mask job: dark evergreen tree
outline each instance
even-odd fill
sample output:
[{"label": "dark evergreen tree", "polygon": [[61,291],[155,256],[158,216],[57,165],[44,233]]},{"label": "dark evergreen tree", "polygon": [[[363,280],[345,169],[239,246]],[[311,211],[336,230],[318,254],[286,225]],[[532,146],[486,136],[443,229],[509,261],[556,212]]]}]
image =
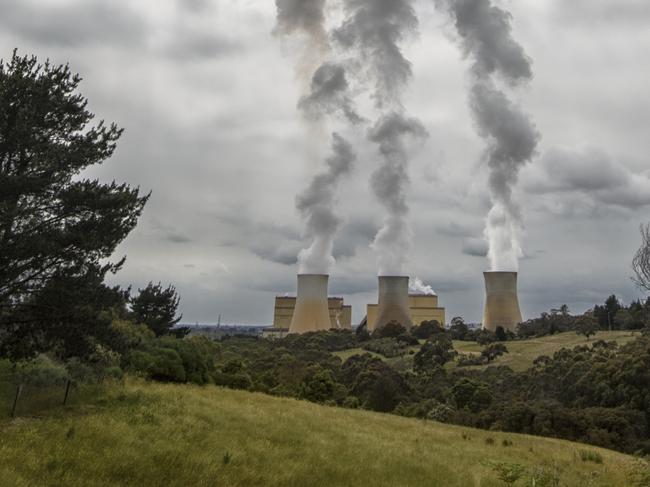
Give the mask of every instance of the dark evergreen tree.
[{"label": "dark evergreen tree", "polygon": [[[52,293],[52,286],[68,284],[76,279],[84,280],[90,275],[102,280],[106,273],[116,271],[123,261],[101,265],[135,226],[148,197],[139,195],[139,189],[113,182],[105,184],[78,176],[89,166],[102,163],[112,155],[122,131],[113,124],[107,125],[102,121],[92,126],[94,115],[87,110],[87,101],[76,91],[82,78],[71,73],[69,67],[38,63],[35,57],[19,56],[15,51],[10,61],[0,63],[0,316],[0,344],[16,343],[16,336],[48,336],[51,331],[47,316],[40,308],[34,317],[30,312],[43,297],[37,297],[42,292]],[[57,320],[71,312],[58,306],[48,314]]]},{"label": "dark evergreen tree", "polygon": [[180,321],[181,317],[176,315],[180,299],[174,286],[170,285],[164,289],[160,283],[155,285],[151,282],[143,289],[139,289],[139,293],[132,301],[131,306],[134,320],[139,323],[146,324],[157,336],[161,336],[169,334],[174,334],[178,336],[184,336],[189,331],[185,328],[174,329],[174,326]]}]

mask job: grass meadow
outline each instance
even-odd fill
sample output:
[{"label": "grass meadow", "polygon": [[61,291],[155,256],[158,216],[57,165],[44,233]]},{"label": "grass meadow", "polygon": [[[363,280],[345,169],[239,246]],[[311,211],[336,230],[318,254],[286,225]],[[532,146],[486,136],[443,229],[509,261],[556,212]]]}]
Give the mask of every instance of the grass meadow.
[{"label": "grass meadow", "polygon": [[[516,341],[509,341],[505,343],[510,352],[498,358],[488,365],[473,366],[467,368],[483,368],[489,366],[507,365],[516,371],[523,371],[532,366],[535,359],[540,356],[545,355],[551,356],[562,348],[573,348],[580,345],[590,345],[596,340],[615,341],[622,345],[631,341],[639,336],[639,332],[623,331],[602,331],[588,339],[573,332],[569,332],[538,338]],[[379,354],[366,351],[361,348],[354,348],[333,353],[344,361],[351,356],[357,354],[367,353],[387,361],[401,370],[412,367],[412,354],[407,354],[402,357],[386,358]],[[483,347],[476,342],[462,341],[453,341],[454,348],[460,353],[479,354]],[[410,347],[409,352],[417,353],[419,346]],[[453,368],[456,363],[449,363],[448,367]]]},{"label": "grass meadow", "polygon": [[13,487],[52,486],[80,487],[107,486],[362,486],[493,487],[509,485],[501,479],[519,478],[513,485],[592,487],[631,486],[647,466],[637,459],[615,452],[559,440],[477,430],[385,414],[323,406],[307,402],[209,386],[167,385],[129,379],[123,384],[108,385],[83,400],[76,399],[69,407],[58,406],[43,414],[0,419],[0,485]]}]

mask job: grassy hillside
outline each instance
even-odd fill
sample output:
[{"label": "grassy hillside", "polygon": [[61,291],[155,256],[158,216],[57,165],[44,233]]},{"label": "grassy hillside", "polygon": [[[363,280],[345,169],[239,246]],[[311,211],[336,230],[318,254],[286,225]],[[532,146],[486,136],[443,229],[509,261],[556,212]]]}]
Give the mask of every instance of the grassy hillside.
[{"label": "grassy hillside", "polygon": [[[573,348],[580,345],[591,345],[595,340],[615,341],[622,345],[635,339],[640,334],[628,331],[601,331],[588,340],[583,336],[579,336],[574,332],[568,332],[544,337],[505,343],[510,352],[496,359],[491,365],[506,365],[517,371],[523,371],[530,367],[536,358],[543,355],[551,356],[557,351],[563,348]],[[454,348],[461,353],[480,353],[482,347],[474,342],[454,341]]]},{"label": "grassy hillside", "polygon": [[[579,336],[574,332],[568,332],[545,337],[511,342],[506,343],[509,353],[502,356],[493,361],[490,365],[506,365],[517,371],[522,371],[532,366],[534,359],[542,355],[551,356],[557,351],[563,348],[573,348],[580,345],[591,345],[595,340],[615,341],[622,345],[635,339],[640,334],[628,331],[602,331],[588,340],[583,336]],[[390,363],[400,369],[411,365],[412,355],[387,359],[379,354],[368,352],[360,348],[355,348],[333,353],[344,361],[352,355],[364,353],[369,353]],[[461,353],[479,353],[483,347],[475,342],[454,341],[454,348]],[[419,350],[419,345],[409,349],[415,353]],[[487,366],[477,366],[469,368],[479,368]],[[449,364],[452,368],[454,364]]]},{"label": "grassy hillside", "polygon": [[[562,486],[632,486],[632,475],[642,467],[640,461],[618,453],[563,441],[476,430],[362,411],[326,407],[306,402],[211,387],[150,384],[132,381],[123,387],[117,386],[92,405],[56,411],[49,417],[0,422],[0,484],[4,486],[190,486],[415,486],[440,487],[503,486],[494,467],[487,462],[520,463],[527,471],[559,476]],[[514,485],[532,485],[532,480],[523,478]],[[536,485],[559,485],[538,481]]]}]

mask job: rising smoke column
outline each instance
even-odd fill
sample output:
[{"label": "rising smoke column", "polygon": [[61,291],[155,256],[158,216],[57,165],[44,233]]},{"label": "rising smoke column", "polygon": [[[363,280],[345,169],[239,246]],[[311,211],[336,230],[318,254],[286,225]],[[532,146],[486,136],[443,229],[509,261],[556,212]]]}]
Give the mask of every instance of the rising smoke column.
[{"label": "rising smoke column", "polygon": [[380,115],[369,132],[369,139],[377,144],[383,160],[371,177],[371,188],[387,214],[382,227],[376,235],[373,246],[378,255],[379,275],[402,275],[411,243],[411,231],[408,220],[407,189],[409,181],[407,172],[408,164],[407,137],[426,137],[426,131],[420,122],[406,114],[402,102],[402,96],[405,88],[412,76],[411,64],[402,53],[399,43],[417,32],[418,22],[411,0],[343,0],[346,19],[340,28],[333,33],[338,44],[359,54],[360,78],[369,78],[374,84],[372,96]]},{"label": "rising smoke column", "polygon": [[[277,22],[275,33],[285,35],[301,32],[305,34],[308,40],[299,67],[299,75],[311,77],[308,92],[299,99],[298,106],[306,120],[318,126],[324,124],[327,116],[342,116],[355,125],[363,120],[356,112],[348,93],[349,87],[344,66],[326,57],[331,51],[325,26],[325,0],[276,0],[277,12]],[[305,223],[305,236],[311,240],[310,246],[299,253],[298,260],[300,274],[328,274],[334,262],[333,253],[334,238],[341,222],[334,210],[337,188],[342,178],[350,172],[356,157],[351,145],[337,131],[331,134],[331,154],[325,161],[326,168],[314,176],[310,184],[296,199],[296,206]]]},{"label": "rising smoke column", "polygon": [[298,67],[301,78],[308,79],[315,66],[319,64],[330,48],[325,25],[325,12],[326,0],[275,0],[277,13],[274,34],[284,36],[300,33],[306,35],[306,45]]},{"label": "rising smoke column", "polygon": [[488,142],[485,156],[489,170],[489,186],[492,205],[486,220],[485,235],[488,241],[491,270],[518,270],[518,261],[522,254],[520,236],[523,225],[519,204],[513,198],[513,188],[517,182],[519,171],[533,156],[539,140],[539,134],[529,117],[496,85],[499,80],[512,87],[528,82],[533,78],[531,62],[520,45],[512,37],[511,14],[492,4],[492,0],[435,0],[438,6],[446,9],[452,16],[465,56],[473,60],[471,72],[470,104],[479,134]]},{"label": "rising smoke column", "polygon": [[334,261],[332,254],[335,234],[340,225],[341,220],[334,211],[335,191],[341,178],[350,172],[356,156],[350,144],[338,134],[334,133],[332,137],[332,154],[326,161],[326,169],[314,177],[306,190],[297,197],[296,202],[298,209],[306,223],[306,233],[313,239],[310,247],[301,251],[298,258],[300,267],[300,273],[310,273],[327,274]]}]

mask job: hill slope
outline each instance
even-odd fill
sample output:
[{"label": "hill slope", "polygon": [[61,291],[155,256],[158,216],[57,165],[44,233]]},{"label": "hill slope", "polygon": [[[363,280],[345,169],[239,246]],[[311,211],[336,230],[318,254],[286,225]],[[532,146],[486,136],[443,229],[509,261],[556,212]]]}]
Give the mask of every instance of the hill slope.
[{"label": "hill slope", "polygon": [[[556,352],[563,348],[571,349],[578,346],[591,346],[596,340],[615,341],[621,346],[640,336],[639,332],[623,331],[601,331],[589,339],[572,332],[567,332],[543,337],[517,341],[510,341],[505,343],[509,352],[498,358],[491,365],[502,365],[511,367],[514,371],[522,371],[532,366],[535,359],[543,355],[551,356]],[[461,353],[479,353],[483,347],[475,342],[454,341],[454,348]]]},{"label": "hill slope", "polygon": [[[40,485],[99,486],[133,485],[142,486],[381,486],[476,487],[504,486],[489,461],[514,463],[558,475],[564,486],[632,486],[630,476],[640,468],[640,461],[618,453],[557,440],[483,431],[369,412],[326,407],[306,402],[217,388],[128,382],[126,386],[113,389],[91,406],[58,412],[52,417],[0,423],[0,484],[15,487]],[[602,457],[602,463],[581,460],[581,450],[596,453]],[[522,479],[516,485],[532,485],[531,480]]]},{"label": "hill slope", "polygon": [[[552,356],[556,352],[563,348],[572,348],[582,345],[592,345],[596,340],[615,341],[620,345],[624,345],[638,337],[641,333],[629,331],[601,331],[588,340],[584,336],[580,336],[573,332],[568,332],[537,338],[522,340],[509,341],[505,344],[510,352],[498,358],[488,365],[474,366],[468,368],[484,368],[488,366],[496,366],[503,365],[511,367],[514,371],[523,371],[532,366],[535,359],[542,355]],[[421,346],[410,347],[409,352],[402,357],[387,358],[377,353],[369,352],[361,348],[353,348],[333,353],[343,361],[353,355],[367,353],[386,361],[401,370],[412,368],[412,355],[418,351]],[[462,341],[453,341],[454,349],[461,353],[479,354],[483,347],[476,342]],[[456,364],[450,363],[448,367],[453,368]]]}]

